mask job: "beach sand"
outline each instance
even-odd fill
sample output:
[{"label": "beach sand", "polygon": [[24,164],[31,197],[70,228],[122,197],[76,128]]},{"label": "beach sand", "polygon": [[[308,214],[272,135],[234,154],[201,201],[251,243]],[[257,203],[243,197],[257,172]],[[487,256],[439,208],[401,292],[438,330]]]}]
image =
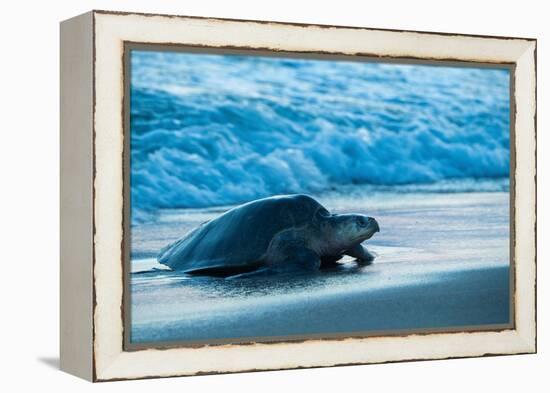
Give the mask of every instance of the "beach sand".
[{"label": "beach sand", "polygon": [[330,193],[317,197],[332,213],[357,212],[374,216],[380,224],[381,232],[365,243],[366,247],[378,255],[371,266],[357,266],[351,258],[345,258],[341,267],[306,275],[262,277],[239,279],[196,277],[169,271],[151,270],[163,267],[154,261],[158,250],[199,224],[220,214],[226,208],[166,210],[162,212],[156,221],[132,227],[131,321],[130,338],[131,343],[167,343],[179,341],[203,341],[228,339],[241,342],[251,338],[263,340],[297,338],[305,335],[326,336],[337,334],[362,335],[437,329],[455,329],[507,324],[510,318],[509,219],[509,194],[505,192],[452,193],[422,192],[399,193],[382,191],[365,193],[359,190],[346,193]]}]

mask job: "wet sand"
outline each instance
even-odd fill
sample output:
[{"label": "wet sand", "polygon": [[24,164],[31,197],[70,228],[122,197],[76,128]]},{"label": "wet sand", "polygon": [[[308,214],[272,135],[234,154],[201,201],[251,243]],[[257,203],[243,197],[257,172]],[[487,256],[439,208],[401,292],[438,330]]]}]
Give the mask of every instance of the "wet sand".
[{"label": "wet sand", "polygon": [[131,322],[130,340],[135,343],[167,343],[176,341],[245,340],[250,337],[268,340],[308,335],[325,336],[344,334],[364,335],[419,330],[473,327],[507,324],[510,318],[509,287],[508,192],[460,193],[400,193],[382,192],[365,194],[352,192],[345,195],[329,194],[318,198],[332,212],[361,212],[377,217],[382,231],[364,244],[378,255],[373,265],[360,267],[348,257],[339,268],[298,276],[277,276],[228,280],[220,278],[192,277],[175,272],[150,270],[159,267],[153,258],[160,248],[198,224],[219,214],[225,208],[164,211],[156,222],[132,228]]}]

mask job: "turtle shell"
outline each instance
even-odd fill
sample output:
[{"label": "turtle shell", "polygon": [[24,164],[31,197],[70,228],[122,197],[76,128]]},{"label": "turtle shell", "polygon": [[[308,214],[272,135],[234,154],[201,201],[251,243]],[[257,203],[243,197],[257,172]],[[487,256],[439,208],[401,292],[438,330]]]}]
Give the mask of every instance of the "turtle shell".
[{"label": "turtle shell", "polygon": [[314,199],[306,195],[288,195],[271,197],[250,202],[231,209],[215,219],[203,224],[175,242],[162,249],[159,254],[158,261],[174,270],[199,274],[228,275],[256,269],[264,263],[263,259],[271,241],[275,235],[283,230],[301,227],[314,222],[317,214],[329,214],[327,210]]}]

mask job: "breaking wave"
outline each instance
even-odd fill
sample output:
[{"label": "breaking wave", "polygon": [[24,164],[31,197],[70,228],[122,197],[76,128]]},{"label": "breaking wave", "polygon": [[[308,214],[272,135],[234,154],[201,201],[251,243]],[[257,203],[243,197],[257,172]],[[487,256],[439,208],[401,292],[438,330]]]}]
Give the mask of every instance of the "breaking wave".
[{"label": "breaking wave", "polygon": [[337,186],[354,184],[393,185],[430,183],[448,179],[503,178],[509,176],[509,129],[510,123],[509,72],[503,69],[444,67],[262,57],[134,51],[131,60],[131,194],[134,219],[157,208],[200,207],[232,204],[274,194],[301,192],[317,193]]}]

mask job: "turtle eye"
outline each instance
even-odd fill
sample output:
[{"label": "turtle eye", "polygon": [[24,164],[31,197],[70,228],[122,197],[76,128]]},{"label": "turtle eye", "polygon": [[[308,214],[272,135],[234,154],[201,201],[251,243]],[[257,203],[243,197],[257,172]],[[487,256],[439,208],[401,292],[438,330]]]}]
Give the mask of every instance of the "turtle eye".
[{"label": "turtle eye", "polygon": [[357,222],[360,227],[364,227],[368,226],[369,222],[369,220],[365,217],[358,217]]}]

